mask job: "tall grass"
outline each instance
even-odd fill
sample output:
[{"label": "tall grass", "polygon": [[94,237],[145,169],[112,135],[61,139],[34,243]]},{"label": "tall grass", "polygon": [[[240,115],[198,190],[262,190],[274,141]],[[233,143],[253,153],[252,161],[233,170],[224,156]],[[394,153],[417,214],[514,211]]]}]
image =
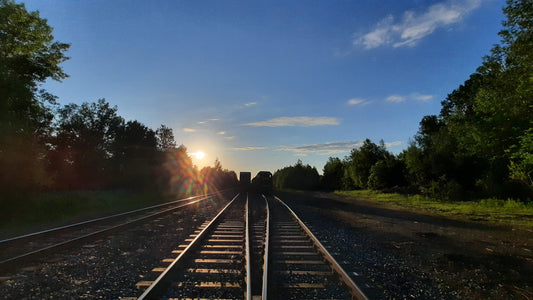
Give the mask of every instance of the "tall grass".
[{"label": "tall grass", "polygon": [[357,190],[355,191],[336,191],[335,194],[345,195],[378,203],[385,205],[391,205],[403,209],[428,212],[427,213],[450,216],[471,220],[502,223],[513,225],[520,225],[533,226],[533,203],[526,203],[512,199],[505,200],[492,198],[473,201],[446,201],[434,199],[419,195],[405,195],[390,193],[383,193],[367,190]]}]

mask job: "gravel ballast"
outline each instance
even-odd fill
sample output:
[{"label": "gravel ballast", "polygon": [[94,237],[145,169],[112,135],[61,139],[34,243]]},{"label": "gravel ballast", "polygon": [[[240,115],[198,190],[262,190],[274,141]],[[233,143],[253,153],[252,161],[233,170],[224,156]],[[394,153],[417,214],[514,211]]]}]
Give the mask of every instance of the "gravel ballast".
[{"label": "gravel ballast", "polygon": [[172,257],[171,252],[201,225],[205,221],[212,219],[219,210],[229,199],[215,201],[210,200],[188,206],[175,212],[124,230],[47,256],[42,261],[31,263],[24,263],[16,271],[8,273],[0,270],[0,299],[117,299],[121,297],[137,297],[144,291],[136,288],[136,283],[154,276],[151,271],[153,268],[162,266],[160,259]]},{"label": "gravel ballast", "polygon": [[[371,299],[533,299],[533,234],[530,228],[520,228],[456,220],[447,218],[391,209],[363,201],[344,201],[341,196],[324,193],[280,193],[279,197],[287,203],[311,229],[352,278]],[[136,282],[154,279],[153,268],[163,266],[160,259],[172,257],[171,251],[175,249],[206,220],[210,220],[229,198],[222,201],[212,201],[192,206],[144,224],[138,225],[48,256],[40,262],[22,264],[15,272],[0,271],[0,299],[118,299],[122,297],[137,297],[144,291],[136,288]]]},{"label": "gravel ballast", "polygon": [[350,200],[348,205],[340,196],[327,193],[280,193],[280,198],[288,204],[310,228],[318,238],[355,281],[371,299],[533,299],[533,236],[531,228],[517,228],[463,221],[405,211],[397,211],[363,201]]}]

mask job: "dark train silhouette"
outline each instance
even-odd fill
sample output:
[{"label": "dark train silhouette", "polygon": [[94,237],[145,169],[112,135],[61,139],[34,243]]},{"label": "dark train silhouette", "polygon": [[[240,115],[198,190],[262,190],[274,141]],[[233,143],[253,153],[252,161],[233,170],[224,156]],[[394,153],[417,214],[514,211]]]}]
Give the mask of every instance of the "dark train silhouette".
[{"label": "dark train silhouette", "polygon": [[273,191],[272,173],[268,171],[260,171],[251,181],[251,172],[240,172],[240,187],[241,191],[255,192],[267,195],[271,195]]}]

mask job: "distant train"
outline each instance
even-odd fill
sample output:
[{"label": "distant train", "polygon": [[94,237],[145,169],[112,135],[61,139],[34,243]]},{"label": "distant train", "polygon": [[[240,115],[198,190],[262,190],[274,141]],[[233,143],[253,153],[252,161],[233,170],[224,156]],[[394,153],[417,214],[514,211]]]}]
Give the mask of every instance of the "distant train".
[{"label": "distant train", "polygon": [[252,181],[252,185],[253,189],[259,193],[265,194],[267,195],[271,195],[273,191],[273,188],[272,173],[268,171],[260,171],[253,179]]},{"label": "distant train", "polygon": [[268,171],[261,171],[251,180],[251,172],[240,172],[239,183],[239,187],[242,192],[254,192],[261,193],[267,195],[272,194],[273,188],[272,173]]},{"label": "distant train", "polygon": [[239,186],[241,191],[243,192],[248,191],[250,190],[251,182],[251,172],[240,172],[239,181]]}]

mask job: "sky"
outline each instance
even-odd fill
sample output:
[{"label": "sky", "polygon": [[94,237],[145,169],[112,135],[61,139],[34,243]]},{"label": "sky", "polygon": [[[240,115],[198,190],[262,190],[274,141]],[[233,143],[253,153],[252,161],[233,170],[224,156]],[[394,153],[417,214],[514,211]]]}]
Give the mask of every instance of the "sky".
[{"label": "sky", "polygon": [[272,172],[300,161],[315,166],[320,173],[329,156],[343,158],[367,138],[376,143],[383,139],[389,151],[397,154],[407,147],[424,116],[439,113],[442,101],[472,74],[499,39],[505,1],[489,0],[427,1],[422,0],[232,1],[186,1],[94,0],[82,1],[60,0],[24,1],[29,11],[38,10],[53,28],[56,40],[71,44],[68,61],[61,65],[70,77],[60,82],[48,81],[42,86],[57,96],[60,104],[91,102],[104,98],[118,109],[118,114],[128,120],[138,120],[154,130],[163,124],[173,129],[177,144],[184,144],[191,153],[204,152],[204,159],[193,157],[193,161],[199,168],[213,164],[218,157],[223,167],[237,172],[267,170]]}]

